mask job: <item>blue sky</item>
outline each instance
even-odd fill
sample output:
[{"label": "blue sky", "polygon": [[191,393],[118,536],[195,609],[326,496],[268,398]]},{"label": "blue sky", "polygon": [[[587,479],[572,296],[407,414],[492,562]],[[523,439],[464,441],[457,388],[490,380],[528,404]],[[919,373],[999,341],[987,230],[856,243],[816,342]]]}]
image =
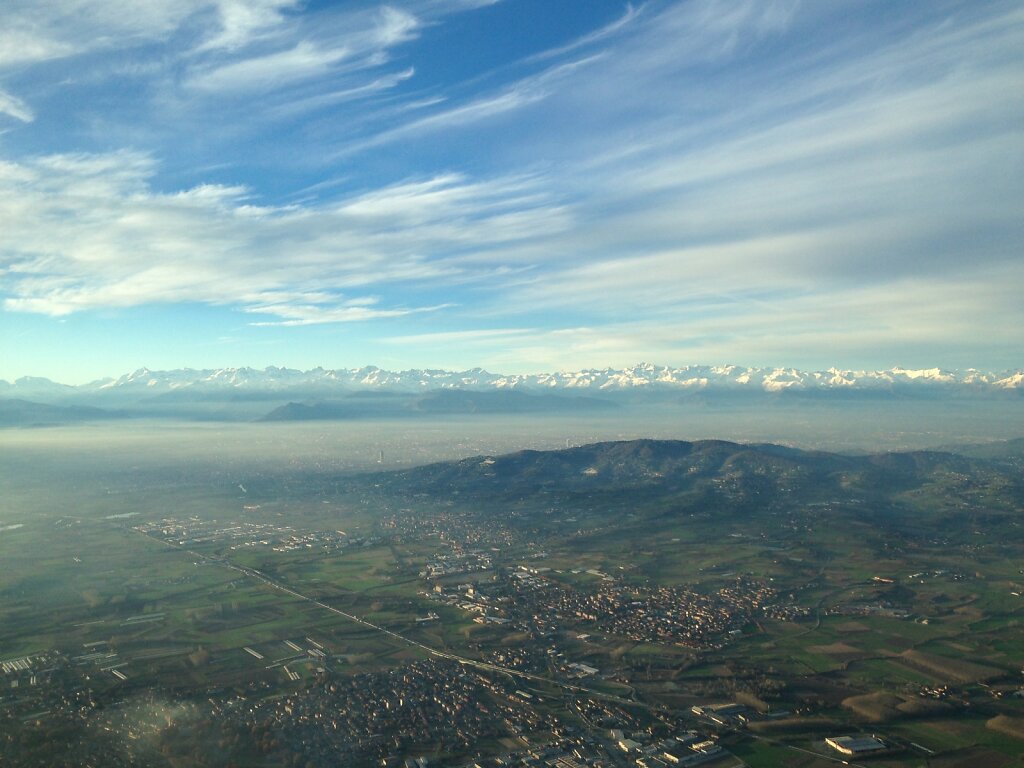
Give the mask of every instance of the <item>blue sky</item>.
[{"label": "blue sky", "polygon": [[1024,9],[1019,2],[712,0],[634,3],[566,0],[414,0],[387,3],[274,0],[3,0],[0,17],[0,378],[39,374],[72,384],[141,367],[293,366],[472,367],[511,372],[628,365],[644,359],[663,364],[728,363],[816,368],[967,367],[1000,370],[1024,365]]}]

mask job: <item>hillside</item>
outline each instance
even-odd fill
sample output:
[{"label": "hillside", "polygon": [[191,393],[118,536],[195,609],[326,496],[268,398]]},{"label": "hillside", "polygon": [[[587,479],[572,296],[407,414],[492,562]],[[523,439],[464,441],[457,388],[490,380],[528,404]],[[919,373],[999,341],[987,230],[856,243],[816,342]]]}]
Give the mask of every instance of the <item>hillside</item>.
[{"label": "hillside", "polygon": [[93,407],[83,406],[58,406],[34,402],[21,399],[0,399],[0,426],[40,426],[119,418],[119,414]]},{"label": "hillside", "polygon": [[978,507],[978,499],[984,499],[984,513],[996,522],[1018,518],[1024,498],[1024,482],[1017,471],[1000,463],[948,453],[922,451],[858,456],[806,451],[769,444],[748,445],[723,441],[675,441],[639,440],[594,444],[554,451],[523,451],[501,456],[482,456],[371,476],[387,492],[461,501],[468,504],[513,504],[527,507],[551,503],[605,510],[629,503],[642,516],[655,517],[685,510],[717,514],[759,515],[764,512],[819,505],[823,509],[843,509],[859,518],[875,520],[875,524],[937,527],[967,520],[958,510]]}]

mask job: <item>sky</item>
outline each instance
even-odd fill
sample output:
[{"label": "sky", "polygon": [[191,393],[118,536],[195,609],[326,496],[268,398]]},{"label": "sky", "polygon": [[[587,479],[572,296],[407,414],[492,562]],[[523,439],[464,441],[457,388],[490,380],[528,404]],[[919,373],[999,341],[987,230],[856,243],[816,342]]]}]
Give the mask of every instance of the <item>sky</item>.
[{"label": "sky", "polygon": [[517,373],[654,363],[877,369],[899,366],[1004,370],[1024,367],[1024,10],[1020,2],[771,0],[397,0],[386,4],[348,0],[5,0],[0,5],[0,379],[32,375],[75,384],[140,368],[296,367],[470,368]]}]

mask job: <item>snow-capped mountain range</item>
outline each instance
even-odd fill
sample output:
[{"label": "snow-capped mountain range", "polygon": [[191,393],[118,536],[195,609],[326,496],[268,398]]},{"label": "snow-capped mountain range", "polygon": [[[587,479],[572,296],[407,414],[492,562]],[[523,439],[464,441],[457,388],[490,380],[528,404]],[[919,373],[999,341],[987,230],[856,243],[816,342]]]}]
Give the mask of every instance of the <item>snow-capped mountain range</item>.
[{"label": "snow-capped mountain range", "polygon": [[73,387],[37,377],[23,377],[12,383],[0,380],[0,397],[29,397],[37,399],[143,397],[175,394],[184,397],[236,393],[315,393],[325,396],[363,391],[426,392],[442,389],[483,390],[514,390],[526,392],[567,392],[592,395],[641,392],[684,393],[723,391],[762,393],[797,392],[846,392],[960,394],[1024,394],[1024,370],[985,372],[977,370],[911,369],[897,368],[873,371],[838,370],[803,371],[792,368],[763,368],[728,365],[670,367],[643,363],[622,369],[592,369],[570,372],[505,375],[476,368],[463,371],[420,369],[389,371],[373,366],[351,369],[316,368],[306,371],[278,367],[156,371],[143,368],[114,379],[104,379]]}]

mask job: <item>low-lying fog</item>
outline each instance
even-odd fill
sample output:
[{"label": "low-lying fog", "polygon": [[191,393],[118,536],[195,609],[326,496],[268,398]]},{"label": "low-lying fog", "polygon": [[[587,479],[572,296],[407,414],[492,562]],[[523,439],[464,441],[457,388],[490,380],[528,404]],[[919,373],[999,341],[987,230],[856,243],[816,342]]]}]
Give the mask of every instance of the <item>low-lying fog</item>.
[{"label": "low-lying fog", "polygon": [[464,416],[416,420],[367,420],[258,423],[137,420],[28,429],[0,429],[0,455],[7,467],[18,455],[40,461],[62,457],[101,467],[115,464],[149,465],[222,463],[257,467],[308,464],[344,470],[391,468],[482,454],[494,454],[523,449],[554,449],[600,441],[648,438],[693,440],[720,439],[742,442],[773,442],[801,448],[854,453],[938,448],[1024,436],[1024,402],[947,401],[940,404],[910,401],[862,404],[802,404],[798,406],[634,409],[603,415],[547,416]]},{"label": "low-lying fog", "polygon": [[691,440],[713,438],[744,442],[773,442],[804,448],[842,452],[876,452],[944,447],[1024,436],[1024,402],[951,402],[901,402],[858,404],[801,404],[797,406],[633,409],[600,416],[466,416],[425,420],[321,421],[281,423],[191,422],[168,420],[131,420],[60,427],[0,430],[0,524],[16,523],[37,513],[59,516],[88,508],[94,512],[159,495],[169,497],[187,493],[200,503],[206,494],[237,490],[244,478],[265,472],[279,477],[293,472],[335,472],[388,469],[483,454],[496,454],[522,449],[554,449],[600,441],[646,437]]}]

